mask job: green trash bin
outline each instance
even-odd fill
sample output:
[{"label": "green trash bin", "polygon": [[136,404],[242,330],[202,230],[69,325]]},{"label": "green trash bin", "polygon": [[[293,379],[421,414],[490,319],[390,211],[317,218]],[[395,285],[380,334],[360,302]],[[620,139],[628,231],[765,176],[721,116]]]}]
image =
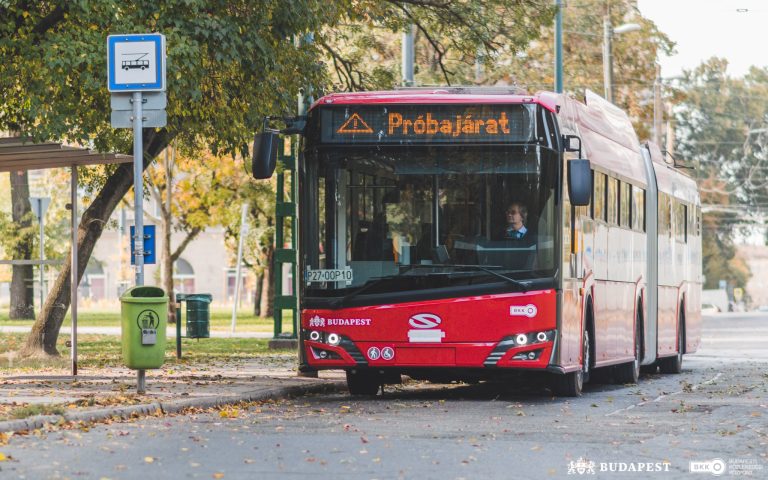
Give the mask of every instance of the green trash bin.
[{"label": "green trash bin", "polygon": [[176,294],[177,302],[186,301],[186,338],[210,338],[210,304],[212,301],[212,295],[208,294]]},{"label": "green trash bin", "polygon": [[139,370],[160,368],[164,364],[168,303],[168,299],[163,289],[151,286],[137,286],[127,290],[121,297],[122,354],[125,365],[129,368]]}]

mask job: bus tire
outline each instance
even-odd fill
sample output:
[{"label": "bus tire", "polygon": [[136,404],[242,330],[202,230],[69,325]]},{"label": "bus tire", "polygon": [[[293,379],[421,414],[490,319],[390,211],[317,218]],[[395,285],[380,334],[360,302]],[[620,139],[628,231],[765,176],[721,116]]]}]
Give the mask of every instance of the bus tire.
[{"label": "bus tire", "polygon": [[678,322],[677,347],[677,352],[675,356],[662,358],[658,361],[661,373],[668,374],[678,374],[682,372],[682,366],[685,342],[684,329],[684,313],[683,306],[682,304]]},{"label": "bus tire", "polygon": [[635,384],[638,382],[640,373],[640,364],[642,356],[642,352],[641,348],[642,338],[641,334],[642,330],[642,321],[638,318],[635,325],[636,329],[634,337],[634,360],[630,362],[619,365],[615,367],[614,376],[615,382],[621,384]]},{"label": "bus tire", "polygon": [[553,392],[556,396],[569,397],[577,397],[582,396],[584,380],[589,375],[591,362],[590,353],[590,338],[589,329],[585,327],[583,330],[583,340],[582,344],[583,360],[581,369],[561,375],[555,375],[552,379],[551,387]]},{"label": "bus tire", "polygon": [[381,383],[379,376],[372,372],[368,372],[363,370],[348,370],[346,373],[347,385],[350,395],[361,395],[374,396],[378,393]]}]

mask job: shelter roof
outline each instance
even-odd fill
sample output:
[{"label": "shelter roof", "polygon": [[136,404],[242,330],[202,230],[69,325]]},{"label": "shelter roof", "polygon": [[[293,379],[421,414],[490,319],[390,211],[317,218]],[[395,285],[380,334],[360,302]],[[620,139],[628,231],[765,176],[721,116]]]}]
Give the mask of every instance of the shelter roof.
[{"label": "shelter roof", "polygon": [[129,163],[133,162],[133,156],[113,153],[97,153],[85,148],[67,146],[60,143],[52,142],[39,143],[29,142],[20,137],[0,137],[0,172],[68,167],[74,165],[80,166],[100,164]]}]

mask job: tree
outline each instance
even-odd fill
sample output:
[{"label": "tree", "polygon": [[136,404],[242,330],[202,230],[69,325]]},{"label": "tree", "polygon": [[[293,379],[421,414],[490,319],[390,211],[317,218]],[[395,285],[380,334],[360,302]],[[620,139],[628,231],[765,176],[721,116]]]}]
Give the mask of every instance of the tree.
[{"label": "tree", "polygon": [[[222,156],[216,157],[207,152],[182,152],[177,155],[178,148],[169,147],[165,150],[162,162],[149,167],[146,183],[151,197],[159,207],[160,213],[159,218],[145,211],[145,215],[161,226],[159,263],[160,265],[161,283],[169,296],[169,321],[175,321],[175,308],[173,308],[173,265],[192,241],[207,228],[216,225],[227,225],[225,211],[237,203],[238,189],[230,187],[235,178],[239,184],[250,181],[242,169],[236,169],[242,164],[234,161],[231,156]],[[173,231],[182,233],[183,237],[174,250],[171,244],[171,235]]]},{"label": "tree", "polygon": [[[319,84],[322,72],[316,61],[317,51],[311,46],[294,46],[293,36],[334,22],[340,13],[336,4],[322,2],[267,2],[196,0],[117,2],[102,0],[53,2],[5,2],[0,9],[0,52],[7,72],[0,79],[0,91],[11,92],[0,106],[0,129],[13,128],[33,140],[63,139],[105,150],[130,151],[130,132],[109,127],[108,95],[105,88],[105,34],[161,30],[168,39],[168,127],[143,131],[145,168],[174,138],[189,146],[206,146],[214,153],[247,152],[252,133],[263,115],[289,111],[299,87],[307,83]],[[94,245],[114,208],[132,185],[132,170],[129,164],[111,168],[106,176],[88,178],[96,194],[91,204],[83,213],[78,235],[78,279],[82,276]],[[57,355],[56,340],[70,299],[69,264],[59,274],[26,342],[25,353],[44,352]]]},{"label": "tree", "polygon": [[[438,69],[449,74],[446,61],[448,48],[465,56],[479,48],[492,53],[506,43],[522,45],[539,34],[539,22],[551,22],[553,9],[549,0],[516,1],[490,0],[483,2],[439,0],[304,0],[290,3],[280,0],[185,0],[118,2],[107,0],[64,0],[41,2],[5,1],[0,8],[0,55],[4,60],[5,73],[0,79],[0,90],[9,93],[0,107],[0,129],[12,127],[33,140],[64,139],[101,150],[131,151],[130,132],[110,128],[108,121],[108,95],[104,86],[106,34],[157,31],[166,34],[168,49],[168,127],[144,130],[144,168],[174,140],[190,148],[207,148],[214,154],[239,154],[246,158],[253,132],[265,114],[291,114],[299,87],[310,86],[314,92],[329,84],[323,66],[316,61],[325,54],[339,54],[334,34],[342,28],[373,27],[399,31],[407,24],[416,24],[435,52]],[[116,205],[128,191],[132,182],[131,166],[123,165],[109,169],[107,175],[86,178],[96,195],[79,223],[77,277],[81,278],[94,245]],[[40,350],[57,355],[56,339],[70,300],[69,268],[67,264],[61,271],[24,347],[29,354]],[[369,58],[350,59],[350,71],[364,71],[360,65],[370,63]],[[316,42],[293,42],[311,31],[316,33]],[[365,88],[373,82],[355,80],[353,88]]]},{"label": "tree", "polygon": [[727,60],[712,58],[685,74],[678,87],[676,94],[679,102],[676,108],[677,142],[675,157],[677,162],[692,166],[699,182],[704,207],[703,230],[703,257],[706,288],[717,288],[719,280],[725,280],[733,286],[744,287],[750,275],[749,270],[737,256],[734,244],[735,235],[740,231],[745,233],[756,225],[763,225],[768,205],[768,99],[768,70],[753,67],[744,78],[733,78],[727,74]]},{"label": "tree", "polygon": [[[601,0],[585,0],[577,2],[564,2],[563,37],[563,81],[565,93],[581,97],[587,88],[602,95],[604,90],[602,44],[603,32],[603,17],[608,13],[612,26],[630,22],[640,24],[640,30],[614,36],[612,44],[615,94],[614,103],[627,112],[640,139],[649,139],[653,116],[653,86],[656,76],[656,65],[660,53],[671,53],[674,43],[650,21],[642,16],[636,6],[636,2],[624,0],[608,2]],[[532,43],[530,47],[519,55],[507,54],[499,60],[501,66],[488,74],[487,82],[493,83],[498,82],[519,86],[531,92],[554,89],[554,27],[550,24],[542,27],[541,38]]]},{"label": "tree", "polygon": [[542,25],[551,25],[556,10],[550,0],[509,1],[505,0],[469,1],[435,0],[366,0],[351,3],[343,23],[333,28],[327,28],[317,36],[317,41],[323,48],[333,69],[332,80],[335,89],[347,90],[388,89],[401,83],[400,60],[400,36],[407,28],[414,27],[416,50],[416,83],[424,85],[435,84],[474,84],[473,68],[477,60],[488,68],[497,68],[498,58],[506,53],[514,54],[525,49],[531,41],[539,37]]},{"label": "tree", "polygon": [[[15,260],[30,260],[32,255],[35,232],[32,221],[34,216],[32,212],[29,197],[29,185],[27,171],[10,172],[10,184],[12,207],[12,224],[6,230],[5,243],[7,244],[6,249],[12,253]],[[34,278],[32,265],[13,265],[10,289],[10,302],[9,319],[34,319],[34,291],[33,286]]]}]

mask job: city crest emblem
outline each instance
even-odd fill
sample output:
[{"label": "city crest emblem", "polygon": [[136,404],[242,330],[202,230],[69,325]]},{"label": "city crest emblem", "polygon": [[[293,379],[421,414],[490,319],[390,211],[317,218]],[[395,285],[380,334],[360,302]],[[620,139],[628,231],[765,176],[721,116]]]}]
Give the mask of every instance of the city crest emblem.
[{"label": "city crest emblem", "polygon": [[579,475],[588,474],[595,475],[595,462],[588,460],[583,457],[579,457],[576,461],[571,460],[568,465],[568,469],[567,473],[568,475],[579,474]]}]

